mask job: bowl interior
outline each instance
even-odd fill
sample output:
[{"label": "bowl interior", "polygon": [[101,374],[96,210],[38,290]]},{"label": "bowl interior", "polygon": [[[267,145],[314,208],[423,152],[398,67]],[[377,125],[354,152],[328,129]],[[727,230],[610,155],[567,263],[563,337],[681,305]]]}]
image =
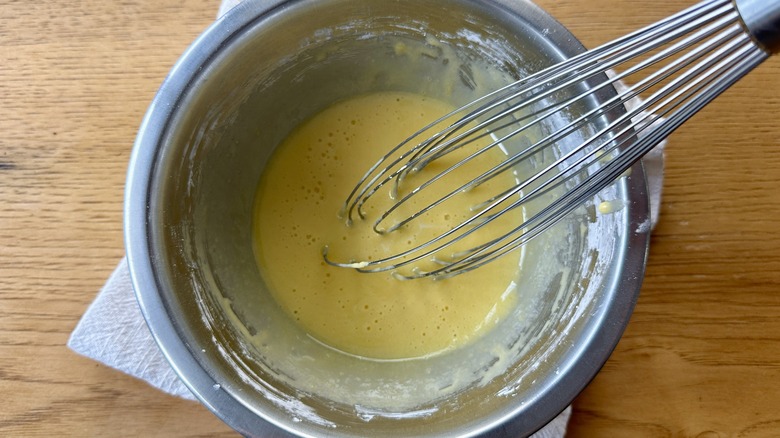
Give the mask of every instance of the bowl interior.
[{"label": "bowl interior", "polygon": [[[146,118],[165,120],[142,128],[136,148],[136,169],[148,161],[149,179],[129,184],[128,209],[144,216],[143,224],[128,222],[129,246],[143,238],[146,251],[130,251],[131,268],[137,273],[144,269],[138,258],[147,257],[154,284],[135,279],[139,298],[153,332],[181,376],[208,406],[234,427],[248,435],[257,434],[255,417],[302,435],[338,434],[360,436],[476,434],[502,426],[501,432],[514,436],[536,430],[563,409],[594,375],[618,340],[636,299],[646,251],[647,204],[641,167],[525,247],[518,290],[524,291],[514,312],[484,338],[466,347],[427,359],[392,362],[367,361],[335,352],[310,339],[277,307],[256,265],[252,244],[252,212],[258,180],[275,148],[295,126],[336,101],[358,94],[386,90],[409,91],[461,104],[581,50],[564,29],[529,2],[330,0],[274,3],[246,2],[220,21],[198,40],[172,71]],[[620,199],[624,208],[607,216],[595,214],[598,201]],[[160,303],[174,333],[158,324],[148,309],[152,301]],[[549,130],[577,115],[577,109],[550,121]],[[214,385],[202,385],[192,375],[205,373]],[[176,360],[182,354],[190,356],[187,363]],[[184,345],[175,354],[169,344]]]}]

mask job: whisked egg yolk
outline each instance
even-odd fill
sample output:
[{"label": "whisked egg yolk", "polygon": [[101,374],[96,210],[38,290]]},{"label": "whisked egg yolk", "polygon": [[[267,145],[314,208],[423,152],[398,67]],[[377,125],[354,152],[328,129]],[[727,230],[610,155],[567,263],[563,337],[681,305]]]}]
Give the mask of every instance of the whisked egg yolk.
[{"label": "whisked egg yolk", "polygon": [[[337,350],[362,357],[381,360],[404,359],[427,356],[462,346],[483,335],[513,310],[516,302],[516,279],[519,274],[519,255],[509,255],[473,271],[444,280],[425,279],[400,281],[388,273],[363,274],[351,269],[333,267],[324,262],[321,249],[326,245],[345,256],[371,260],[397,252],[412,243],[430,238],[460,223],[465,217],[448,213],[433,221],[422,221],[385,235],[374,234],[369,223],[348,227],[338,213],[357,180],[393,145],[397,144],[428,122],[453,109],[449,104],[423,96],[400,92],[381,92],[356,97],[337,103],[300,125],[275,151],[262,176],[256,196],[254,226],[255,251],[261,273],[279,306],[311,337]],[[466,213],[474,200],[463,196],[457,198]],[[391,202],[386,193],[377,196]],[[381,203],[366,208],[382,209]]]}]

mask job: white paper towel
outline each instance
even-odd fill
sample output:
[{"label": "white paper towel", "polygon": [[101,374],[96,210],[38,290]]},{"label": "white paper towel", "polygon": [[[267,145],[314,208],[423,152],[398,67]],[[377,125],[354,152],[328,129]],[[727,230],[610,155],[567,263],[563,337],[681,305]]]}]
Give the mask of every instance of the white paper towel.
[{"label": "white paper towel", "polygon": [[[144,320],[134,294],[126,259],[122,259],[119,264],[75,328],[67,344],[73,351],[145,381],[151,385],[169,394],[191,400],[196,399],[177,376],[156,344]],[[653,226],[657,222],[660,206],[664,161],[663,143],[645,157],[644,161],[650,197],[651,219]],[[564,436],[572,408],[568,408],[536,434],[533,438],[556,438]],[[224,0],[219,9],[219,16],[238,4],[241,0]]]}]

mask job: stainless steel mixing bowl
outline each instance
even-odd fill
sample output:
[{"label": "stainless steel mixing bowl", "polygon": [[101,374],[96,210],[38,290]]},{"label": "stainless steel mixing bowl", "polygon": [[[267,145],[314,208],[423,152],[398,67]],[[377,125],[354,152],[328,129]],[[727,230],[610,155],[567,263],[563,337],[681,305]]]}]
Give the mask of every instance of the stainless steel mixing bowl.
[{"label": "stainless steel mixing bowl", "polygon": [[[267,291],[252,251],[252,210],[257,181],[275,147],[297,124],[335,101],[360,93],[382,90],[405,90],[459,103],[584,49],[568,31],[532,3],[521,0],[346,0],[246,1],[210,27],[178,61],[161,87],[142,124],[131,159],[126,193],[126,246],[134,286],[143,312],[158,344],[183,381],[204,404],[233,428],[249,437],[294,434],[306,436],[472,436],[486,433],[514,437],[530,434],[555,417],[581,391],[607,359],[627,324],[642,281],[649,233],[646,187],[641,166],[550,232],[528,244],[523,261],[518,309],[495,329],[472,345],[430,358],[397,362],[378,362],[341,355],[311,340],[281,312]],[[609,215],[596,214],[595,204],[602,200],[618,199],[623,208]]]}]

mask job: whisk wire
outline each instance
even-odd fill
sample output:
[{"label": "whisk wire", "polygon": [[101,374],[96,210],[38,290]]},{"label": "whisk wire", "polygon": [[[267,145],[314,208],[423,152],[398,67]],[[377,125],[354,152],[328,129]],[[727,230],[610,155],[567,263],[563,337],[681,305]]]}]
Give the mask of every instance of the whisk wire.
[{"label": "whisk wire", "polygon": [[[452,125],[429,136],[428,140],[417,145],[388,164],[382,171],[370,177],[400,149],[440,124],[467,109],[477,106],[478,108],[461,119],[466,123],[470,123],[489,109],[496,106],[506,91],[527,84],[539,84],[551,78],[575,75],[591,58],[596,59],[611,51],[620,50],[623,44],[633,39],[637,41],[652,40],[660,36],[677,34],[695,26],[696,20],[706,19],[709,14],[719,15],[727,12],[726,6],[730,5],[730,0],[711,0],[682,11],[661,22],[651,25],[587,52],[582,53],[546,70],[541,71],[499,89],[471,102],[467,105],[441,117],[425,127],[417,131],[387,153],[370,168],[348,196],[341,214],[347,217],[347,223],[351,223],[356,204],[355,200],[364,197],[371,187],[389,170],[408,157],[457,128]],[[364,218],[362,212],[358,209],[359,217]],[[400,169],[391,179],[402,171]],[[492,100],[498,95],[498,100]]]},{"label": "whisk wire", "polygon": [[[656,63],[700,41],[714,32],[724,27],[724,21],[720,20],[675,45],[609,80],[605,81],[586,92],[567,100],[547,107],[533,114],[533,121],[496,140],[432,177],[423,184],[413,189],[405,196],[394,204],[377,219],[374,225],[374,230],[382,233],[391,232],[419,217],[462,191],[470,189],[503,172],[510,169],[520,161],[541,148],[561,139],[586,124],[590,123],[591,117],[605,114],[688,65],[692,59],[696,59],[702,55],[703,51],[696,51],[680,59],[638,83],[631,94],[620,94],[575,120],[568,125],[466,183],[456,188],[437,200],[385,230],[378,230],[379,224],[399,207],[419,192],[460,167],[469,161],[513,137],[561,109],[587,97],[592,93],[612,84],[634,72]],[[732,27],[730,31],[713,42],[717,43],[732,38],[740,33],[740,29]],[[519,183],[512,194],[518,193],[534,180]],[[545,193],[570,180],[566,178],[541,193]],[[511,111],[517,111],[518,105],[500,114],[502,118]],[[489,200],[485,203],[489,203],[500,197],[506,200],[505,192]],[[410,161],[410,167],[419,167],[415,160],[421,160],[424,156]],[[445,152],[440,151],[432,159],[441,158]],[[549,168],[537,173],[537,176],[545,175]],[[534,195],[528,194],[526,200],[532,200]],[[463,142],[458,147],[463,147],[469,142]],[[521,120],[532,116],[524,116]],[[525,102],[518,106],[525,106]],[[560,173],[567,173],[568,169]]]},{"label": "whisk wire", "polygon": [[[397,253],[369,261],[339,262],[329,259],[327,246],[323,251],[324,259],[332,265],[356,268],[361,272],[393,271],[396,278],[445,278],[475,269],[513,251],[544,232],[615,181],[652,148],[769,55],[744,31],[744,24],[731,0],[707,0],[666,19],[502,88],[444,116],[413,134],[374,164],[349,195],[342,210],[350,224],[355,212],[364,219],[363,205],[390,182],[394,202],[373,222],[375,232],[390,233],[429,213],[459,193],[470,190],[510,170],[515,183],[473,206],[474,213],[447,231]],[[466,182],[460,183],[387,227],[381,227],[403,205],[422,192],[497,147],[506,157]],[[465,238],[491,225],[508,211],[521,207],[526,218],[468,249],[456,248]],[[430,164],[460,150],[467,153],[406,190],[403,186],[410,174],[423,172]],[[585,107],[595,93],[605,93],[601,105],[584,111],[561,127],[553,123],[554,116],[571,108]],[[528,162],[537,170],[521,179],[515,169]],[[424,272],[418,262],[431,259],[437,267]],[[642,76],[633,87],[622,87],[622,82],[636,75]],[[521,135],[544,131],[539,140],[529,141]],[[517,138],[526,144],[518,149],[506,146]],[[605,76],[605,71],[626,66],[623,71]],[[529,203],[538,201],[545,204],[534,210]],[[412,266],[411,272],[399,272],[400,268]],[[577,147],[563,147],[576,141]],[[450,255],[443,252],[452,247]]]},{"label": "whisk wire", "polygon": [[[424,147],[409,162],[407,166],[389,175],[371,190],[359,201],[358,209],[387,182],[394,181],[399,185],[403,177],[403,172],[409,169],[420,170],[426,165],[424,161],[432,161],[469,144],[478,139],[488,135],[485,128],[506,117],[536,103],[547,96],[565,89],[602,72],[592,65],[588,70],[579,72],[587,76],[583,78],[573,78],[551,89],[547,93],[535,95],[496,114],[443,143],[435,141],[426,142]],[[422,186],[415,188],[377,219],[374,225],[374,230],[379,233],[392,232],[445,201],[466,188],[475,186],[512,167],[513,163],[523,158],[525,154],[517,154],[511,159],[477,177],[473,182],[457,188],[444,197],[406,219],[385,230],[379,229],[379,224],[402,204],[420,191],[486,151],[525,131],[531,124],[527,124],[501,138],[494,141],[477,152],[472,154],[433,177]],[[612,81],[603,82],[590,90],[565,101],[559,102],[507,123],[512,124],[532,117],[534,124],[556,113],[560,110],[621,79],[677,53],[709,36],[735,18],[733,11],[730,15],[715,22],[661,53],[620,74]],[[600,61],[598,67],[605,68],[612,68],[677,38],[689,29],[676,29],[661,40],[647,43],[607,61]],[[528,90],[524,88],[508,97],[490,102],[491,106],[509,104]],[[463,123],[471,123],[478,115],[483,115],[487,112],[480,107],[462,119]],[[719,17],[726,12],[719,10],[714,14]],[[467,139],[478,132],[478,138]],[[500,130],[507,125],[501,125],[494,130]],[[435,138],[440,141],[444,136]],[[572,131],[578,127],[572,126]]]}]

